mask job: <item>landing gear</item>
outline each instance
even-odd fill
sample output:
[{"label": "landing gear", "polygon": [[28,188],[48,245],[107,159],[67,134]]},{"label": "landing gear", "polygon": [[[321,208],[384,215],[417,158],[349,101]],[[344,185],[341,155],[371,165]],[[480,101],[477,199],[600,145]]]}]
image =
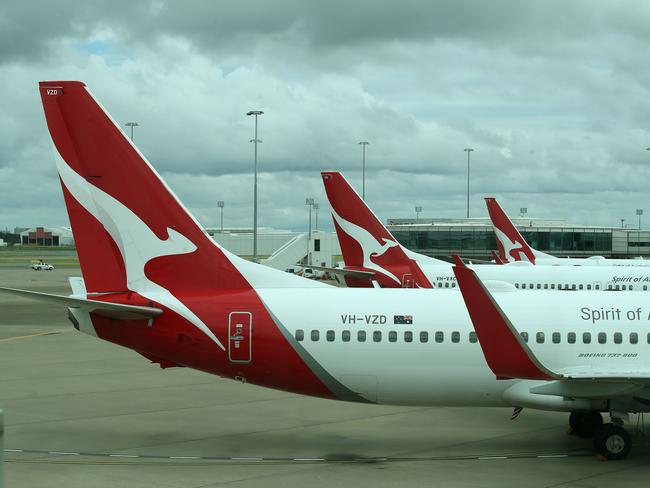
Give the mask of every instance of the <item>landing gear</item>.
[{"label": "landing gear", "polygon": [[629,453],[631,449],[631,439],[629,433],[621,426],[613,423],[609,423],[601,426],[597,429],[594,435],[593,442],[596,453],[610,460],[617,460],[624,459]]},{"label": "landing gear", "polygon": [[569,424],[573,433],[583,438],[592,438],[596,432],[603,424],[603,420],[601,414],[598,412],[593,411],[591,412],[571,412],[569,419]]}]

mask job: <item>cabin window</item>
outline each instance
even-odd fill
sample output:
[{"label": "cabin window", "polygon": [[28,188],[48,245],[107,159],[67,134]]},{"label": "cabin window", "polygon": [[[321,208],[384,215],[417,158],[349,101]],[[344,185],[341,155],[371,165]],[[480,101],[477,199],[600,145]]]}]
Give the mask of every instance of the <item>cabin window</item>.
[{"label": "cabin window", "polygon": [[622,285],[622,290],[626,290],[626,285]]},{"label": "cabin window", "polygon": [[598,334],[598,343],[601,344],[606,344],[607,340],[607,336],[606,333],[602,332],[601,332],[599,333]]},{"label": "cabin window", "polygon": [[548,285],[546,282],[544,285],[544,289],[547,290],[548,289]]},{"label": "cabin window", "polygon": [[537,289],[541,289],[541,285],[539,282],[537,285]]},{"label": "cabin window", "polygon": [[600,289],[600,285],[599,284],[595,284],[594,287],[595,290],[599,290]]},{"label": "cabin window", "polygon": [[397,332],[395,331],[390,331],[388,335],[388,338],[389,342],[396,342],[397,340]]},{"label": "cabin window", "polygon": [[320,335],[318,330],[312,330],[311,333],[311,340],[314,341],[319,341],[319,335]]},{"label": "cabin window", "polygon": [[622,342],[622,333],[618,332],[615,332],[613,338],[615,344],[621,344]]},{"label": "cabin window", "polygon": [[380,331],[374,331],[373,334],[373,341],[376,342],[381,342],[382,338],[382,332]]},{"label": "cabin window", "polygon": [[455,288],[456,287],[456,283],[454,283],[456,282],[452,283],[452,288]]},{"label": "cabin window", "polygon": [[543,344],[545,341],[545,336],[544,332],[537,332],[536,335],[536,342],[539,344]]},{"label": "cabin window", "polygon": [[298,329],[297,331],[296,329],[295,337],[297,341],[303,341],[304,339],[304,330],[300,329]]},{"label": "cabin window", "polygon": [[520,334],[524,341],[525,342],[527,343],[529,338],[528,333],[526,332],[521,332]]},{"label": "cabin window", "polygon": [[344,342],[349,342],[351,338],[351,334],[349,330],[343,330],[341,335],[343,343]]},{"label": "cabin window", "polygon": [[643,288],[644,291],[647,291],[647,285],[644,285]]},{"label": "cabin window", "polygon": [[526,289],[526,284],[524,283],[523,282],[521,287],[522,289]]},{"label": "cabin window", "polygon": [[620,290],[620,286],[618,285],[619,284],[615,285],[615,290],[618,291]]},{"label": "cabin window", "polygon": [[451,339],[452,343],[459,343],[460,341],[460,332],[456,331],[453,331],[451,335]]},{"label": "cabin window", "polygon": [[515,283],[515,287],[518,288],[519,288],[519,284],[517,283]]},{"label": "cabin window", "polygon": [[420,332],[420,341],[421,343],[425,343],[428,342],[428,332],[424,331]]},{"label": "cabin window", "polygon": [[572,332],[569,332],[567,335],[567,342],[570,344],[574,344],[576,341],[576,333]]},{"label": "cabin window", "polygon": [[449,288],[449,282],[445,282],[445,288]]},{"label": "cabin window", "polygon": [[552,335],[552,342],[555,344],[559,344],[561,341],[561,334],[558,332],[553,332]]},{"label": "cabin window", "polygon": [[550,287],[551,285],[551,289],[555,289],[555,284],[551,284]]},{"label": "cabin window", "polygon": [[633,285],[629,285],[628,288],[628,290],[632,291],[633,289]]},{"label": "cabin window", "polygon": [[442,343],[444,340],[444,333],[441,331],[436,331],[435,334],[435,342],[438,343]]},{"label": "cabin window", "polygon": [[647,343],[650,344],[650,333],[648,333],[647,336]]},{"label": "cabin window", "polygon": [[335,334],[334,330],[328,330],[326,333],[326,340],[329,342],[333,342],[335,339]]},{"label": "cabin window", "polygon": [[591,284],[587,284],[586,288],[587,290],[591,290]]},{"label": "cabin window", "polygon": [[574,284],[572,284],[571,287],[572,290],[576,290],[576,285]]},{"label": "cabin window", "polygon": [[357,338],[358,342],[365,342],[366,340],[366,332],[362,330],[359,330],[357,334]]},{"label": "cabin window", "polygon": [[412,342],[413,340],[413,335],[412,331],[405,331],[404,334],[404,341],[408,343]]},{"label": "cabin window", "polygon": [[529,286],[530,289],[534,289],[534,284],[531,283]]},{"label": "cabin window", "polygon": [[586,344],[590,344],[591,342],[591,333],[587,332],[584,332],[582,336],[583,343]]},{"label": "cabin window", "polygon": [[635,332],[631,332],[629,336],[630,343],[633,344],[637,344],[638,342],[638,334]]},{"label": "cabin window", "polygon": [[583,290],[584,288],[583,284],[579,284],[579,290]]},{"label": "cabin window", "polygon": [[[477,336],[475,331],[471,331],[469,334],[469,342],[472,343],[476,343],[477,341]],[[648,334],[648,341],[650,344],[650,334]]]}]

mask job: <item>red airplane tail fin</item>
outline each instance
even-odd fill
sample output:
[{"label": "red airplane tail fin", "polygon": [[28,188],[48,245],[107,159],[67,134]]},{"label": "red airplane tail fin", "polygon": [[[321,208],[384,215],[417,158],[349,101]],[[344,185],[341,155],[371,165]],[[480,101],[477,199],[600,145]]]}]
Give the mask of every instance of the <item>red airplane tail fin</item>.
[{"label": "red airplane tail fin", "polygon": [[331,206],[335,227],[346,267],[357,269],[374,271],[381,286],[395,287],[408,286],[427,288],[433,287],[417,263],[407,255],[402,247],[350,185],[341,172],[321,172],[326,192]]},{"label": "red airplane tail fin", "polygon": [[490,218],[492,222],[498,248],[501,260],[505,263],[516,261],[528,261],[533,264],[535,263],[535,254],[532,248],[528,244],[497,202],[495,198],[489,197],[485,199]]},{"label": "red airplane tail fin", "polygon": [[76,81],[46,81],[39,84],[48,127],[57,152],[55,156],[87,292],[102,292],[137,291],[144,295],[162,289],[179,290],[251,287],[222,250],[218,248],[165,184],[144,157],[90,93],[83,83]]}]

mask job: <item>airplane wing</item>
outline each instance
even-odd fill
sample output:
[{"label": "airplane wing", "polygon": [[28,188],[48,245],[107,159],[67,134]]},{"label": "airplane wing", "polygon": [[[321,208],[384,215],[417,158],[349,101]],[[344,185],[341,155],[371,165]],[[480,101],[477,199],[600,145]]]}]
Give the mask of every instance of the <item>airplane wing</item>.
[{"label": "airplane wing", "polygon": [[22,297],[66,306],[70,308],[77,308],[106,317],[121,320],[139,320],[153,318],[162,314],[163,310],[153,307],[129,305],[74,297],[64,296],[32,291],[0,287],[0,292],[6,293]]},{"label": "airplane wing", "polygon": [[360,279],[372,279],[376,274],[375,272],[341,268],[340,268],[312,265],[307,266],[300,265],[298,266],[306,267],[317,270],[321,271],[342,276],[347,276]]},{"label": "airplane wing", "polygon": [[565,396],[571,390],[571,396],[580,396],[580,386],[574,386],[580,382],[597,382],[600,388],[603,383],[647,383],[650,379],[650,369],[638,368],[633,370],[609,366],[597,367],[589,365],[565,368],[552,371],[541,363],[531,350],[487,289],[473,271],[465,266],[461,260],[455,256],[454,272],[486,360],[490,368],[499,379],[515,379],[544,380],[562,383],[556,390],[563,393],[553,393],[549,390],[542,394],[552,394]]}]

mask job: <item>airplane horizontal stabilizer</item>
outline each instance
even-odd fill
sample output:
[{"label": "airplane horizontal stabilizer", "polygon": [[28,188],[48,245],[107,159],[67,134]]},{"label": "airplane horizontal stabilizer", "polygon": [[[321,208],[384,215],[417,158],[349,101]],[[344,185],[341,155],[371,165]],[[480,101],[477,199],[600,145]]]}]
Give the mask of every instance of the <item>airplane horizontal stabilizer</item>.
[{"label": "airplane horizontal stabilizer", "polygon": [[66,306],[70,308],[75,308],[80,309],[106,317],[121,320],[138,320],[154,318],[162,314],[163,310],[153,307],[129,305],[74,297],[58,295],[19,289],[0,287],[0,292],[6,293],[22,297]]}]

